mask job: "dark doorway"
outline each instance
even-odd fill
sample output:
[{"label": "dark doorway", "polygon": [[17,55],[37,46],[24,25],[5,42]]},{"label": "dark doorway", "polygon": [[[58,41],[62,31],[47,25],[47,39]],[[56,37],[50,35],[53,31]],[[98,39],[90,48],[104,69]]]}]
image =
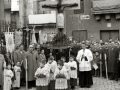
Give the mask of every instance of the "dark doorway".
[{"label": "dark doorway", "polygon": [[87,39],[87,30],[76,30],[72,32],[73,40],[77,40],[75,41],[79,42],[83,41]]},{"label": "dark doorway", "polygon": [[110,38],[111,39],[113,40],[113,41],[117,39],[118,37],[119,39],[119,30],[101,30],[100,33],[100,40],[101,38],[104,42],[108,42]]}]

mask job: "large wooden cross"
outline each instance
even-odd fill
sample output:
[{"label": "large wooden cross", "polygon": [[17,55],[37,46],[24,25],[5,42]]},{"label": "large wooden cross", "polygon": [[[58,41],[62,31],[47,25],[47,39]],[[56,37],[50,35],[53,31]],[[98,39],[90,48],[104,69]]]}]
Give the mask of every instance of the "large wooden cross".
[{"label": "large wooden cross", "polygon": [[58,12],[57,17],[57,28],[62,31],[64,27],[64,14],[63,13],[65,9],[80,9],[80,0],[59,0],[55,1],[44,1],[40,2],[40,5],[41,11],[45,11],[50,10],[48,11],[57,10],[57,14]]},{"label": "large wooden cross", "polygon": [[[64,9],[69,7],[70,8],[71,8],[75,7],[80,8],[80,0],[59,0],[55,1],[47,1],[40,3],[44,5],[41,5],[43,9],[44,8],[55,9],[57,9],[58,13],[63,13]],[[76,8],[74,8],[74,9],[75,9]]]}]

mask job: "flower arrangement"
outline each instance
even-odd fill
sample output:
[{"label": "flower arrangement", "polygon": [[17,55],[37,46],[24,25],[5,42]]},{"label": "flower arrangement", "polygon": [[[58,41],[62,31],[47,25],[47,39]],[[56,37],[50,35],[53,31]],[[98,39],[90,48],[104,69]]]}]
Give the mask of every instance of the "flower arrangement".
[{"label": "flower arrangement", "polygon": [[57,33],[59,34],[56,34],[52,41],[52,46],[55,46],[59,47],[64,46],[68,46],[70,43],[69,38],[67,37],[68,36],[62,33]]}]

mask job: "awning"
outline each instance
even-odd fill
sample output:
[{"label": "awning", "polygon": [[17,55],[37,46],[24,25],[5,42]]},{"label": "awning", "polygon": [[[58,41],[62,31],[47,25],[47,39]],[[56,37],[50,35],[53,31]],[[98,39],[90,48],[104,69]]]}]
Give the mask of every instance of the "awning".
[{"label": "awning", "polygon": [[91,10],[93,14],[99,14],[112,13],[120,13],[120,0],[93,0],[92,2],[93,6],[92,10]]},{"label": "awning", "polygon": [[56,23],[56,14],[40,14],[36,15],[30,15],[28,16],[29,20],[29,24],[40,24],[38,25],[45,24]]},{"label": "awning", "polygon": [[116,13],[120,13],[120,7],[119,9],[115,9],[105,10],[97,10],[91,9],[92,14],[103,14]]}]

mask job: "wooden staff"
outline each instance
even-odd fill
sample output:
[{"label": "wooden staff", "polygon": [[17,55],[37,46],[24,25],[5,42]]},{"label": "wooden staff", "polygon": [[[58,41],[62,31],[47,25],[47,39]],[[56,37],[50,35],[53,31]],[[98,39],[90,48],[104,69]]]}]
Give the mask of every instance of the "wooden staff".
[{"label": "wooden staff", "polygon": [[70,46],[69,51],[69,58],[71,54],[71,52],[70,54],[71,48]]},{"label": "wooden staff", "polygon": [[107,71],[108,73],[107,68],[107,59],[106,61],[107,57],[105,53],[104,55],[105,57],[105,61],[106,73],[106,77],[108,81],[108,74]]},{"label": "wooden staff", "polygon": [[26,90],[28,90],[28,82],[27,77],[28,79],[27,67],[27,59],[25,59],[26,63]]},{"label": "wooden staff", "polygon": [[[102,61],[100,61],[100,76],[102,79]],[[102,60],[102,55],[100,53],[100,60]]]}]

